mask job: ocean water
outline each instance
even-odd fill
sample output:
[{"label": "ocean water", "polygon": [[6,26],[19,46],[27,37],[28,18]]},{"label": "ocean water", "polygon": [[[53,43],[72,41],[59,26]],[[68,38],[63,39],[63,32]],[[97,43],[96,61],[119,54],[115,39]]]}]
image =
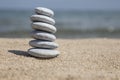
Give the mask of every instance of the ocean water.
[{"label": "ocean water", "polygon": [[[120,38],[120,11],[55,11],[55,16],[53,17],[56,21],[56,23],[55,25],[58,30],[56,34],[55,35],[60,38],[86,38],[91,37],[89,38],[100,37],[105,37],[116,38]],[[21,10],[0,10],[0,37],[30,37],[30,33],[32,30],[31,25],[30,27],[31,22],[29,17],[33,14],[34,14],[34,11],[28,10],[29,11]]]}]

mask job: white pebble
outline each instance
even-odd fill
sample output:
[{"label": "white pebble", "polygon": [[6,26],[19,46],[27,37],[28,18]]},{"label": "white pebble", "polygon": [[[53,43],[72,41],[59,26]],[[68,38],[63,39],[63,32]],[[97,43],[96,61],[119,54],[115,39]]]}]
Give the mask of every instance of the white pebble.
[{"label": "white pebble", "polygon": [[35,22],[42,22],[47,23],[53,25],[55,24],[55,20],[47,16],[41,15],[32,15],[31,18],[32,21]]},{"label": "white pebble", "polygon": [[36,7],[35,10],[36,13],[39,14],[45,15],[50,17],[54,16],[54,12],[50,9],[42,7]]},{"label": "white pebble", "polygon": [[48,49],[54,49],[58,47],[58,46],[59,45],[54,42],[46,41],[36,40],[32,40],[29,42],[30,46],[35,47]]},{"label": "white pebble", "polygon": [[41,22],[33,22],[31,25],[33,29],[41,30],[46,31],[51,33],[55,33],[57,31],[55,27],[55,26],[45,23]]},{"label": "white pebble", "polygon": [[58,56],[60,54],[59,51],[55,50],[43,49],[36,48],[32,48],[28,50],[28,53],[33,56],[43,58],[52,58]]},{"label": "white pebble", "polygon": [[42,31],[33,31],[31,34],[31,35],[33,38],[42,40],[55,41],[56,39],[56,38],[53,34]]}]

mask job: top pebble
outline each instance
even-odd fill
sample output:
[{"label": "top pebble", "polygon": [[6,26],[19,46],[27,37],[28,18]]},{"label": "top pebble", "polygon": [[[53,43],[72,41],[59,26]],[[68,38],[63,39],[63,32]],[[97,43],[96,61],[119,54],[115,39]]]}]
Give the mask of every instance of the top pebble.
[{"label": "top pebble", "polygon": [[35,11],[39,16],[39,14],[44,15],[51,17],[54,16],[54,12],[51,10],[47,8],[41,7],[37,7],[36,6]]}]

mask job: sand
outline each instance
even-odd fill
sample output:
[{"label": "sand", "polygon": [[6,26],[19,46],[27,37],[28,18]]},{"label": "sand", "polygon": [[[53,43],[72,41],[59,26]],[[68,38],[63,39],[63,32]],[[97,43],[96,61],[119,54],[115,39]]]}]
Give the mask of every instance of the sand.
[{"label": "sand", "polygon": [[60,46],[58,50],[62,53],[58,57],[51,59],[44,59],[36,58],[31,56],[26,52],[30,47],[27,43],[31,40],[29,39],[21,39],[17,38],[15,39],[1,38],[0,41],[0,80],[120,80],[120,39],[107,39],[103,38],[89,39],[59,39],[56,41]]}]

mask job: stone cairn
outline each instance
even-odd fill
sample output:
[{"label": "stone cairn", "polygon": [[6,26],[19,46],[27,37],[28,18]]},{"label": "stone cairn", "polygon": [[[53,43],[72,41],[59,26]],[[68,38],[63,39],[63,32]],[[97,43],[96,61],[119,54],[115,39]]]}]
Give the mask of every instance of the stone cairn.
[{"label": "stone cairn", "polygon": [[31,23],[31,25],[34,30],[31,34],[31,35],[34,39],[35,40],[31,40],[29,43],[29,45],[33,47],[34,48],[29,49],[28,52],[31,55],[36,57],[45,58],[51,58],[55,57],[59,55],[59,51],[55,50],[58,46],[59,45],[54,42],[56,39],[55,35],[54,34],[57,30],[55,26],[53,25],[55,25],[55,21],[52,17],[54,16],[54,12],[51,10],[47,8],[40,7],[36,7],[38,8],[35,8],[35,12],[36,14],[31,16],[32,25]]}]

